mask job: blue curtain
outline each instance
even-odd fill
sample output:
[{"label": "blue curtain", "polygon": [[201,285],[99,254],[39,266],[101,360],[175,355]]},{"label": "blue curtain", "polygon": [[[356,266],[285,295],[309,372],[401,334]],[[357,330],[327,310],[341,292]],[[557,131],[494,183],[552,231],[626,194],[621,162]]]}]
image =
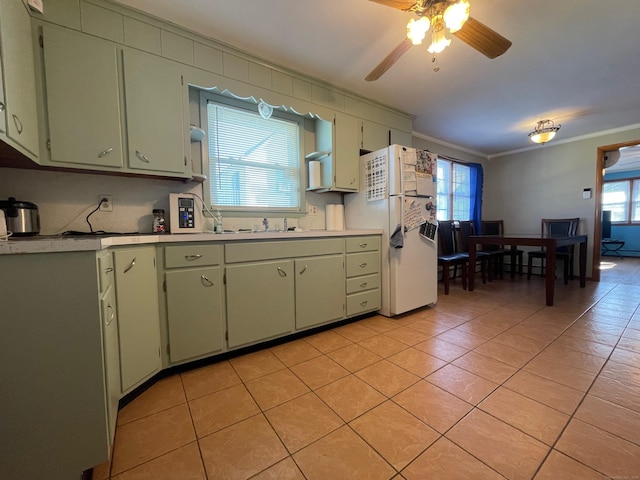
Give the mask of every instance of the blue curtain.
[{"label": "blue curtain", "polygon": [[481,230],[482,195],[483,185],[483,169],[481,164],[475,163],[469,163],[470,173],[471,200],[470,209],[470,219],[474,225],[476,233],[480,234]]}]

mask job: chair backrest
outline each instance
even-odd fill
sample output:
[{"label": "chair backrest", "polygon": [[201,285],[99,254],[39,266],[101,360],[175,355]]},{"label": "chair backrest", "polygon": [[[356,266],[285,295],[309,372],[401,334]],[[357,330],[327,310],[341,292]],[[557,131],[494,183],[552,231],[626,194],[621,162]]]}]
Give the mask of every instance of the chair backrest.
[{"label": "chair backrest", "polygon": [[502,236],[504,233],[504,220],[482,220],[481,223],[481,231],[482,235],[491,235]]},{"label": "chair backrest", "polygon": [[454,239],[454,230],[452,221],[438,221],[438,228],[439,250],[439,255],[449,255],[455,253],[456,251]]},{"label": "chair backrest", "polygon": [[[541,234],[551,236],[567,236],[576,235],[578,229],[580,218],[564,218],[560,219],[541,219]],[[573,245],[556,248],[556,252],[573,252]]]},{"label": "chair backrest", "polygon": [[473,223],[470,221],[459,221],[459,230],[461,243],[460,248],[464,253],[469,251],[468,245],[469,247],[468,237],[475,234],[475,229]]}]

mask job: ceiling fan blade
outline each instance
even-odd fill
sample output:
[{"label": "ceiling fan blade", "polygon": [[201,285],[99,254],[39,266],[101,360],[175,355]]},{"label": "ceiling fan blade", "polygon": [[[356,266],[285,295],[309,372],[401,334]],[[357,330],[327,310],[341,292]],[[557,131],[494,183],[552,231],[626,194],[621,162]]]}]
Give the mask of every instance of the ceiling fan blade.
[{"label": "ceiling fan blade", "polygon": [[404,53],[406,53],[413,44],[407,37],[402,42],[375,67],[365,78],[366,81],[374,81],[381,77]]},{"label": "ceiling fan blade", "polygon": [[491,59],[495,58],[505,53],[513,43],[482,23],[470,17],[464,24],[462,28],[453,34],[459,39],[466,43],[473,48]]},{"label": "ceiling fan blade", "polygon": [[416,4],[416,0],[369,0],[386,6],[387,6],[405,11],[411,10],[412,7]]}]

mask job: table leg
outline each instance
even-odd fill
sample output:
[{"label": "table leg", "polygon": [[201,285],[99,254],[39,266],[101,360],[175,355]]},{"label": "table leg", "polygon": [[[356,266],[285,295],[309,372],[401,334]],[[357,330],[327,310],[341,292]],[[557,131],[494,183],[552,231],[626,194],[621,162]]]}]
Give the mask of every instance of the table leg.
[{"label": "table leg", "polygon": [[474,291],[475,270],[476,260],[476,244],[472,240],[469,244],[469,255],[468,276],[468,291]]},{"label": "table leg", "polygon": [[586,286],[586,268],[587,246],[587,241],[579,243],[579,271],[580,287],[583,288]]},{"label": "table leg", "polygon": [[[512,245],[511,247],[510,260],[511,264],[510,265],[510,275],[512,279],[515,278],[516,257],[517,245]],[[520,274],[522,273],[521,271]]]},{"label": "table leg", "polygon": [[556,251],[555,240],[546,246],[545,271],[546,302],[546,306],[553,306],[554,302],[555,274],[556,264],[556,260],[555,249]]}]

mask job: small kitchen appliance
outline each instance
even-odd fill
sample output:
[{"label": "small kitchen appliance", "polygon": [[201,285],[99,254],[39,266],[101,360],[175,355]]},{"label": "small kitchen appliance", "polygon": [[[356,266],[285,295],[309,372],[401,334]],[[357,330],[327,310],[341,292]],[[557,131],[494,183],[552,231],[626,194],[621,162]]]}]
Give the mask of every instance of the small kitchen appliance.
[{"label": "small kitchen appliance", "polygon": [[6,220],[6,230],[13,232],[13,236],[34,236],[39,234],[40,230],[40,219],[37,205],[33,203],[25,201],[18,201],[13,197],[9,197],[8,200],[0,200],[0,209],[4,211],[4,216]]},{"label": "small kitchen appliance", "polygon": [[188,233],[202,233],[204,230],[204,218],[202,214],[202,208],[197,206],[196,202],[197,198],[194,194],[183,193],[177,194],[173,193],[169,195],[169,202],[170,222],[169,226],[171,234]]}]

